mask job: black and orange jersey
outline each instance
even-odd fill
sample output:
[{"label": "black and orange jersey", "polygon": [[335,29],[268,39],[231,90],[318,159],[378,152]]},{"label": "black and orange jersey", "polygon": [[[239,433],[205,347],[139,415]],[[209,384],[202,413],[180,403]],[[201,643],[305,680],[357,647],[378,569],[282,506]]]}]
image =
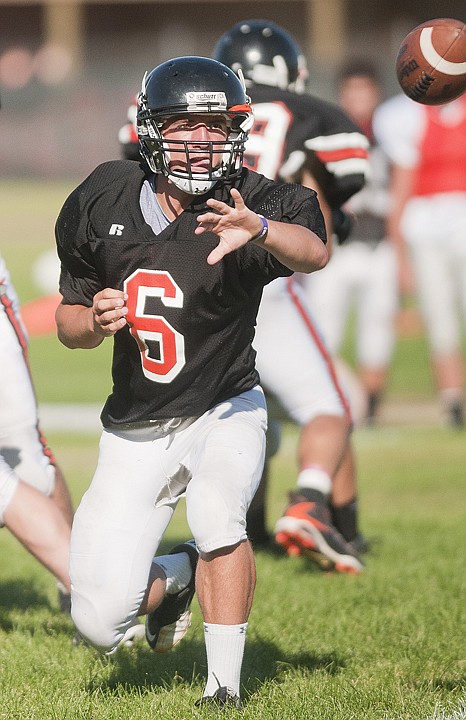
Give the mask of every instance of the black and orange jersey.
[{"label": "black and orange jersey", "polygon": [[303,170],[308,167],[317,180],[331,208],[338,208],[363,187],[368,173],[368,157],[369,141],[357,125],[336,105],[311,95],[297,93],[261,85],[254,85],[247,89],[251,96],[255,120],[246,145],[244,165],[270,178],[299,179]]},{"label": "black and orange jersey", "polygon": [[[206,199],[211,196],[230,203],[229,184],[219,184],[208,194],[197,198],[164,230],[156,236],[144,219],[139,203],[142,184],[148,178],[146,166],[133,161],[121,160],[101,164],[66,200],[56,223],[56,236],[61,265],[60,289],[64,303],[91,306],[95,294],[108,286],[128,293],[128,325],[114,336],[113,365],[113,390],[101,414],[104,425],[143,423],[175,417],[199,416],[216,404],[253,387],[258,381],[252,344],[257,312],[264,286],[277,277],[290,275],[291,271],[263,248],[251,242],[212,266],[207,264],[206,257],[219,242],[213,232],[195,236],[196,217],[207,210]],[[325,241],[324,223],[315,193],[299,185],[275,182],[245,168],[235,184],[248,207],[272,219],[308,227]],[[277,343],[281,332],[277,327]]]}]

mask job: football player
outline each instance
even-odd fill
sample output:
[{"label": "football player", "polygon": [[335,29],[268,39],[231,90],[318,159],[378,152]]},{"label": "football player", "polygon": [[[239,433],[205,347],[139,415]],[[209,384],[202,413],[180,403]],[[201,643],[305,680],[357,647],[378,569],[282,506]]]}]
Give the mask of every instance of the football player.
[{"label": "football player", "polygon": [[[101,164],[67,199],[57,220],[56,235],[61,265],[60,290],[64,298],[57,311],[58,338],[69,348],[95,348],[107,337],[113,337],[113,390],[102,411],[103,428],[96,473],[74,517],[71,548],[72,616],[81,634],[93,645],[110,653],[117,646],[126,628],[138,614],[147,614],[147,638],[152,646],[159,629],[188,611],[195,583],[204,622],[208,675],[201,703],[240,705],[240,675],[247,624],[255,587],[254,557],[246,534],[246,513],[261,477],[265,452],[266,406],[255,365],[252,339],[263,286],[294,271],[312,272],[324,267],[328,259],[323,218],[315,193],[304,187],[275,182],[242,167],[243,148],[253,121],[244,85],[233,71],[213,59],[183,56],[164,62],[144,78],[137,109],[138,135],[145,164],[122,160]],[[196,542],[159,565],[151,562],[180,497],[185,494],[188,522]]]},{"label": "football player", "polygon": [[[358,530],[355,469],[350,437],[351,427],[350,409],[315,321],[308,308],[296,278],[284,278],[266,288],[262,300],[254,344],[257,351],[257,365],[264,388],[302,428],[298,449],[299,472],[296,489],[284,514],[275,525],[275,539],[291,554],[307,554],[323,567],[351,573],[362,570],[362,564],[349,550],[364,550],[364,542]],[[327,225],[327,236],[335,233],[342,241],[347,232],[347,220],[340,206],[364,185],[367,169],[368,139],[338,106],[304,93],[307,72],[304,57],[294,38],[282,28],[267,20],[247,20],[236,24],[219,39],[212,56],[244,75],[253,104],[255,120],[245,151],[245,164],[268,177],[294,180],[317,190]],[[253,538],[265,536],[265,471],[262,484],[248,515],[248,530]]]},{"label": "football player", "polygon": [[415,288],[427,335],[434,378],[444,423],[454,428],[465,427],[465,365],[462,338],[466,308],[466,95],[438,107],[419,104],[401,94],[387,100],[378,107],[374,116],[375,135],[391,163],[391,204],[389,222],[398,255],[399,279],[401,294],[409,294]]},{"label": "football player", "polygon": [[382,100],[382,86],[375,67],[365,59],[354,58],[347,62],[338,73],[337,86],[340,105],[365,133],[370,141],[370,177],[363,189],[351,197],[345,206],[356,218],[347,240],[334,248],[331,262],[313,282],[304,281],[312,307],[319,318],[325,340],[333,357],[339,353],[344,339],[349,312],[354,304],[356,313],[356,345],[359,375],[367,396],[366,424],[373,425],[385,389],[395,342],[395,316],[398,305],[397,278],[397,264],[393,244],[387,236],[386,219],[390,206],[388,161],[375,139],[372,126],[374,112]]},{"label": "football player", "polygon": [[[349,438],[351,422],[349,406],[317,327],[308,310],[299,284],[288,278],[267,286],[263,295],[254,344],[259,372],[269,400],[269,428],[267,442],[267,459],[278,450],[279,426],[274,418],[283,416],[283,410],[303,427],[298,453],[301,472],[289,512],[291,518],[279,522],[287,525],[286,535],[281,526],[279,537],[291,554],[305,553],[323,568],[353,573],[363,568],[353,549],[364,550],[364,541],[358,530],[354,463]],[[255,121],[246,145],[245,164],[271,178],[296,176],[300,182],[317,187],[316,174],[327,192],[319,196],[328,228],[335,229],[331,216],[337,221],[340,237],[347,231],[347,219],[340,209],[341,203],[363,186],[368,142],[358,128],[335,106],[304,94],[305,61],[297,44],[286,31],[272,23],[256,20],[238,24],[223,36],[214,52],[217,60],[241,69],[254,101]],[[263,477],[248,513],[248,535],[255,547],[268,546],[270,539],[266,526],[265,511],[268,465],[266,459]],[[136,103],[129,106],[127,122],[118,132],[124,158],[137,159],[139,150],[136,122]],[[332,518],[326,505],[330,491],[332,496]],[[309,504],[311,496],[322,502]],[[293,538],[288,534],[292,524]]]},{"label": "football player", "polygon": [[36,399],[28,362],[28,340],[20,313],[19,301],[4,260],[0,256],[0,354],[2,370],[0,374],[0,524],[8,528],[23,545],[32,554],[56,577],[59,584],[59,597],[61,610],[69,610],[70,598],[70,585],[68,572],[70,535],[72,518],[72,504],[66,483],[40,429]]}]

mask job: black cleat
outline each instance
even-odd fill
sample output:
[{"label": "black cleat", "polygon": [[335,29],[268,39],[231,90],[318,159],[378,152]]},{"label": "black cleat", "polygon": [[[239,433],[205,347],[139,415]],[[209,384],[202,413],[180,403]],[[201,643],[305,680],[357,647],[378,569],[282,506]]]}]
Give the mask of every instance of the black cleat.
[{"label": "black cleat", "polygon": [[460,429],[464,428],[465,424],[463,402],[458,401],[452,403],[448,406],[447,415],[447,425],[453,428]]},{"label": "black cleat", "polygon": [[187,553],[190,560],[192,571],[191,579],[187,586],[175,594],[167,595],[157,609],[146,616],[145,633],[148,644],[156,652],[163,653],[169,651],[182,640],[191,624],[191,615],[190,607],[195,591],[195,575],[199,555],[194,539],[173,548],[169,554]]},{"label": "black cleat", "polygon": [[71,594],[64,589],[58,588],[58,599],[59,607],[60,611],[66,614],[71,614]]},{"label": "black cleat", "polygon": [[204,696],[194,704],[197,707],[205,705],[215,706],[220,709],[227,707],[238,709],[241,709],[241,701],[239,697],[231,688],[224,686],[218,688],[212,696]]}]

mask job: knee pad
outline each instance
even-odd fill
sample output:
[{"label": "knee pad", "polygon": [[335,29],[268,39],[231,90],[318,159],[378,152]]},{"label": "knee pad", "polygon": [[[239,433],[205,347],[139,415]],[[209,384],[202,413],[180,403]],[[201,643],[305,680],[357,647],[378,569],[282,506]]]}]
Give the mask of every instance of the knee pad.
[{"label": "knee pad", "polygon": [[242,493],[217,477],[215,478],[197,478],[194,486],[188,485],[186,498],[187,518],[193,536],[200,551],[207,552],[234,545],[247,538],[246,527],[246,512],[256,488],[255,484],[250,498],[248,493]]},{"label": "knee pad", "polygon": [[71,615],[74,623],[79,633],[86,642],[102,653],[111,654],[116,650],[124,635],[134,618],[128,617],[123,609],[118,607],[118,602],[100,602],[96,599],[87,598],[72,589],[71,596],[72,604]]},{"label": "knee pad", "polygon": [[209,429],[191,457],[191,478],[186,489],[186,508],[188,524],[200,551],[207,552],[234,545],[246,539],[246,513],[260,482],[265,454],[266,411],[263,407],[239,397],[236,402],[236,412],[226,414],[219,405],[219,413],[224,412],[221,423],[214,419],[211,423]]}]

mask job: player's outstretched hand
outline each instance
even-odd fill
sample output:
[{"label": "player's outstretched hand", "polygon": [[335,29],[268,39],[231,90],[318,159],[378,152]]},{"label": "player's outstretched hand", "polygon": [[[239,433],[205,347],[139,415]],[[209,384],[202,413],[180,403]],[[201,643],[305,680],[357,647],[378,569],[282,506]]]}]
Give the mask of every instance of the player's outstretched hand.
[{"label": "player's outstretched hand", "polygon": [[95,294],[93,300],[92,311],[94,332],[107,337],[113,336],[115,333],[126,325],[126,316],[128,309],[125,304],[127,297],[123,291],[117,290],[111,288],[107,288]]},{"label": "player's outstretched hand", "polygon": [[208,256],[207,262],[212,265],[218,262],[226,255],[243,246],[261,231],[262,225],[261,221],[257,214],[246,206],[238,190],[233,188],[230,193],[235,206],[233,207],[212,198],[208,199],[207,203],[212,210],[201,215],[197,219],[199,224],[195,231],[197,235],[207,232],[212,232],[218,235],[220,240],[217,246]]}]

